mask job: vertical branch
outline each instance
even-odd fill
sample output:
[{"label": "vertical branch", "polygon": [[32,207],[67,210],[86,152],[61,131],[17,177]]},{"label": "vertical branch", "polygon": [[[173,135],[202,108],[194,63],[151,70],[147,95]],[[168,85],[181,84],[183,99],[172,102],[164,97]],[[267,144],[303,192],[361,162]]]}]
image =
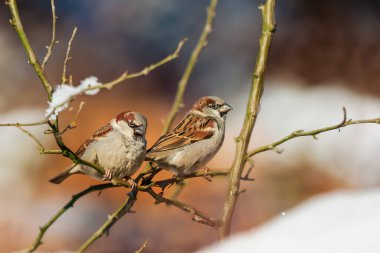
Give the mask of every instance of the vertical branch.
[{"label": "vertical branch", "polygon": [[48,47],[47,45],[47,52],[44,58],[41,67],[43,71],[45,67],[45,66],[49,59],[52,53],[53,46],[59,42],[57,41],[56,40],[56,21],[57,19],[55,9],[55,4],[54,0],[51,0],[52,18],[52,38],[50,43]]},{"label": "vertical branch", "polygon": [[68,45],[64,62],[63,67],[62,78],[62,83],[65,84],[68,82],[71,84],[70,82],[70,78],[66,77],[66,70],[67,62],[71,59],[70,54],[71,46],[77,31],[77,27],[76,26],[73,30],[72,34],[68,43]]},{"label": "vertical branch", "polygon": [[209,34],[211,33],[212,29],[213,20],[215,16],[215,12],[218,0],[211,0],[209,5],[207,9],[207,16],[205,24],[201,35],[192,53],[184,73],[179,82],[176,95],[170,111],[164,122],[162,133],[163,134],[167,133],[179,110],[183,103],[183,97],[188,81],[197,61],[202,50],[207,44],[207,39]]},{"label": "vertical branch", "polygon": [[19,13],[16,0],[8,0],[10,1],[6,2],[9,7],[11,14],[12,18],[10,20],[11,25],[14,27],[27,53],[29,62],[34,69],[35,71],[42,83],[48,96],[49,101],[51,100],[52,88],[51,84],[49,82],[46,77],[40,64],[37,59],[23,28],[19,14]]},{"label": "vertical branch", "polygon": [[134,196],[129,196],[122,206],[119,207],[113,214],[109,216],[106,222],[88,239],[77,251],[78,252],[84,252],[89,246],[103,235],[108,232],[111,227],[123,216],[128,212],[129,212],[133,205],[134,204],[136,195]]},{"label": "vertical branch", "polygon": [[226,201],[223,210],[222,223],[219,232],[219,236],[222,238],[229,235],[230,231],[232,217],[236,204],[239,193],[241,175],[247,158],[247,149],[253,128],[255,124],[259,109],[261,95],[262,95],[265,70],[272,38],[275,31],[275,0],[267,0],[265,4],[260,6],[262,17],[262,33],[260,39],[259,51],[256,60],[256,65],[254,71],[252,83],[243,126],[239,135],[236,141],[236,146],[235,159],[234,159],[229,177],[229,183]]}]

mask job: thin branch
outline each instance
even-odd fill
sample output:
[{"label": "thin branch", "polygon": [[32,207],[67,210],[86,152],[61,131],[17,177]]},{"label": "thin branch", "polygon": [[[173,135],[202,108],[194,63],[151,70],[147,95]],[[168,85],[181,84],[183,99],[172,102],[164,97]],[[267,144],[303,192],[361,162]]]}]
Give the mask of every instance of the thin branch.
[{"label": "thin branch", "polygon": [[83,160],[76,155],[73,151],[66,146],[59,131],[58,124],[58,120],[54,122],[49,121],[49,125],[51,129],[57,144],[62,151],[62,155],[71,159],[74,163],[88,166],[94,169],[102,175],[105,173],[105,169],[100,166],[91,162]]},{"label": "thin branch", "polygon": [[109,229],[122,217],[127,213],[129,212],[133,205],[135,201],[135,198],[131,196],[128,196],[127,200],[111,215],[110,215],[105,223],[76,251],[78,252],[83,252],[93,243],[102,236],[107,233],[108,233]]},{"label": "thin branch", "polygon": [[39,139],[30,132],[25,129],[24,128],[20,126],[15,126],[30,137],[37,143],[40,154],[62,154],[62,150],[51,150],[45,149],[43,145]]},{"label": "thin branch", "polygon": [[207,44],[207,39],[212,30],[212,26],[215,15],[216,5],[217,7],[218,0],[211,0],[209,5],[207,9],[207,16],[205,24],[201,35],[192,53],[184,73],[179,82],[175,98],[170,111],[164,122],[163,127],[162,134],[167,133],[178,112],[180,108],[183,104],[183,96],[189,79],[198,59],[200,54],[202,50]]},{"label": "thin branch", "polygon": [[36,122],[26,123],[17,123],[19,122],[13,123],[0,123],[0,126],[17,126],[15,127],[24,126],[36,126],[43,125],[48,123],[48,119],[44,119]]},{"label": "thin branch", "polygon": [[163,65],[179,57],[179,54],[184,44],[187,39],[182,39],[179,43],[175,51],[174,52],[163,59],[147,67],[146,67],[140,71],[129,75],[128,71],[125,71],[121,76],[110,82],[95,86],[93,86],[83,90],[83,92],[90,90],[99,89],[103,88],[110,89],[114,87],[116,85],[126,80],[139,77],[148,75],[150,72]]},{"label": "thin branch", "polygon": [[149,240],[146,240],[143,244],[135,253],[142,253],[147,246],[148,246],[149,242]]},{"label": "thin branch", "polygon": [[[129,182],[125,181],[119,181],[115,180],[111,183],[104,184],[94,185],[74,195],[71,200],[52,217],[44,226],[40,227],[40,231],[38,235],[35,239],[33,243],[29,248],[24,251],[28,252],[32,252],[36,250],[42,243],[43,236],[53,223],[57,220],[82,197],[94,191],[99,191],[104,190],[109,188],[124,187],[130,188]],[[189,175],[182,179],[177,179],[173,178],[151,182],[146,185],[141,185],[137,187],[137,190],[147,192],[152,187],[156,186],[160,186],[167,183],[174,183],[187,178],[202,177],[206,176],[206,172],[196,172]],[[207,174],[209,176],[216,176],[225,175],[228,173],[225,171],[208,171]],[[193,208],[189,207],[186,209],[180,209],[187,212]],[[202,217],[201,215],[197,217]]]},{"label": "thin branch", "polygon": [[82,197],[92,192],[96,191],[100,191],[107,188],[118,187],[108,183],[107,184],[103,184],[91,186],[88,188],[72,196],[72,199],[53,216],[46,224],[39,228],[40,231],[38,235],[35,239],[32,245],[27,249],[25,249],[25,252],[29,252],[27,253],[33,252],[43,243],[42,240],[46,232],[55,221],[60,217],[68,210],[73,207],[77,200],[78,200]]},{"label": "thin branch", "polygon": [[11,25],[14,27],[25,49],[28,56],[29,62],[29,63],[33,68],[41,81],[47,94],[49,102],[51,99],[52,91],[52,87],[50,83],[47,79],[41,66],[37,59],[23,28],[19,14],[19,13],[16,0],[9,0],[9,1],[5,3],[8,5],[11,13],[12,18],[10,20]]},{"label": "thin branch", "polygon": [[365,120],[354,120],[356,121],[346,119],[346,111],[344,107],[343,109],[344,113],[344,117],[342,122],[338,124],[331,126],[318,129],[309,131],[299,130],[295,131],[291,133],[287,136],[283,138],[278,141],[272,143],[255,149],[249,152],[248,153],[248,157],[251,157],[259,153],[270,150],[276,150],[277,146],[278,146],[292,139],[299,137],[307,136],[311,136],[315,139],[317,135],[321,133],[330,131],[342,128],[348,126],[356,124],[367,124],[369,123],[380,124],[380,118],[371,119]]},{"label": "thin branch", "polygon": [[146,191],[156,200],[156,204],[163,203],[165,203],[169,205],[174,206],[180,209],[193,215],[193,216],[192,220],[212,227],[218,227],[219,225],[219,221],[213,218],[208,216],[202,212],[186,204],[180,202],[176,200],[172,199],[165,198],[159,194],[153,191],[154,190],[150,188]]},{"label": "thin branch", "polygon": [[58,43],[56,40],[56,21],[57,19],[55,9],[55,4],[54,0],[51,0],[52,18],[52,38],[50,43],[48,47],[47,45],[47,52],[44,58],[41,67],[43,71],[45,67],[45,66],[49,59],[52,53],[53,46]]},{"label": "thin branch", "polygon": [[181,178],[177,177],[161,180],[153,182],[150,186],[158,186],[164,189],[169,185],[176,184],[183,182],[186,179],[194,178],[199,177],[203,177],[207,179],[212,178],[218,176],[227,176],[229,172],[230,171],[222,170],[212,170],[207,172],[203,171],[198,171],[185,176]]},{"label": "thin branch", "polygon": [[76,26],[73,30],[72,34],[68,43],[66,54],[64,61],[63,68],[62,77],[61,79],[63,84],[65,84],[71,80],[67,77],[66,78],[66,73],[67,63],[71,58],[70,56],[71,46],[76,34],[77,30],[78,30]]},{"label": "thin branch", "polygon": [[[147,67],[146,67],[140,71],[132,74],[128,74],[128,71],[124,72],[121,76],[114,80],[107,83],[93,86],[87,88],[82,90],[81,94],[86,92],[87,91],[99,89],[110,89],[116,85],[126,80],[143,76],[147,75],[152,71],[157,68],[179,57],[179,53],[183,46],[186,40],[185,38],[184,40],[180,41],[175,51],[174,52],[158,62]],[[71,97],[56,106],[52,111],[54,113],[55,109],[60,107],[74,99],[75,96]],[[62,81],[65,77],[66,82],[67,81],[66,77],[62,76]],[[65,63],[64,65],[65,67],[67,61],[65,59]],[[65,69],[64,67],[64,71],[65,73]]]},{"label": "thin branch", "polygon": [[77,118],[85,103],[86,102],[81,101],[77,111],[73,118],[70,122],[59,134],[60,135],[62,135],[68,130],[74,129],[77,125]]},{"label": "thin branch", "polygon": [[262,33],[260,39],[260,44],[253,76],[252,84],[249,96],[244,122],[239,136],[236,140],[236,151],[229,178],[229,183],[227,195],[223,210],[222,221],[219,231],[219,237],[222,238],[228,236],[230,231],[233,213],[235,208],[240,190],[240,182],[244,166],[246,162],[246,154],[252,131],[256,122],[257,116],[259,111],[260,101],[263,90],[263,84],[268,56],[272,38],[275,31],[275,0],[267,0],[265,4],[260,6],[262,17]]}]

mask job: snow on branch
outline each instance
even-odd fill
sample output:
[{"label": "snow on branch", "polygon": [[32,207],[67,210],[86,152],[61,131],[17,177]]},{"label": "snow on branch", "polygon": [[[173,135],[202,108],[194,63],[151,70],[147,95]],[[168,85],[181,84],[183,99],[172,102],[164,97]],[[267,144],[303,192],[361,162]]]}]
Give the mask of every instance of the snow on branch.
[{"label": "snow on branch", "polygon": [[52,120],[56,120],[58,114],[68,108],[69,102],[78,95],[82,94],[91,95],[96,95],[101,89],[91,89],[92,87],[97,86],[102,84],[98,80],[98,78],[94,76],[91,76],[81,81],[80,85],[75,87],[67,84],[61,84],[56,87],[52,94],[52,98],[50,102],[48,102],[49,106],[45,112],[45,116]]}]

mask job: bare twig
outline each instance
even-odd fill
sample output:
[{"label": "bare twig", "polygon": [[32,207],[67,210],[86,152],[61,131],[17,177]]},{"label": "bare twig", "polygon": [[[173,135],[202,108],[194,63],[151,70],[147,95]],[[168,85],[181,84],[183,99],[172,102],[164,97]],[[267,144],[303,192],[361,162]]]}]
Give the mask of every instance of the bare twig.
[{"label": "bare twig", "polygon": [[[24,251],[28,252],[32,252],[36,250],[38,246],[42,244],[42,240],[44,235],[51,225],[59,218],[70,208],[82,197],[92,192],[104,190],[109,188],[124,187],[130,188],[129,182],[125,181],[113,181],[112,183],[108,183],[90,186],[90,187],[74,195],[70,201],[62,208],[44,225],[40,228],[40,232],[36,238],[33,243],[29,248]],[[194,174],[188,175],[182,179],[177,179],[173,178],[152,182],[146,185],[142,185],[137,187],[138,191],[148,192],[151,187],[163,185],[161,184],[166,183],[174,183],[180,180],[183,180],[187,178],[201,177],[205,177],[205,172],[195,172]],[[208,171],[206,175],[216,176],[225,175],[228,173],[225,171]],[[187,205],[185,205],[180,209],[186,212],[195,209]],[[206,216],[199,211],[199,217]],[[198,212],[191,212],[197,217]],[[180,201],[175,203],[178,205],[181,205]],[[109,223],[109,219],[105,222]],[[210,217],[209,220],[213,220]],[[212,221],[216,224],[214,220]]]},{"label": "bare twig", "polygon": [[59,131],[58,126],[58,121],[53,122],[49,121],[49,125],[51,129],[57,144],[62,151],[62,155],[71,159],[74,163],[88,166],[94,169],[98,172],[103,175],[105,171],[102,167],[98,165],[88,161],[83,160],[76,155],[73,151],[66,146]]},{"label": "bare twig", "polygon": [[70,80],[66,75],[67,62],[71,59],[70,54],[72,43],[75,37],[77,30],[78,30],[76,26],[73,30],[72,34],[68,43],[66,54],[64,61],[63,68],[62,77],[61,79],[63,84],[70,83]]},{"label": "bare twig", "polygon": [[129,212],[133,205],[135,201],[135,198],[131,196],[128,196],[127,200],[111,215],[110,215],[105,223],[76,251],[78,252],[83,252],[93,243],[104,234],[108,233],[109,229],[122,217],[128,212]]},{"label": "bare twig", "polygon": [[201,35],[192,53],[184,73],[179,82],[175,98],[170,111],[164,122],[162,133],[163,134],[167,133],[179,110],[183,103],[183,97],[188,81],[197,61],[202,50],[207,44],[207,39],[212,30],[212,26],[215,14],[216,7],[219,0],[211,0],[207,10],[207,16],[205,24]]},{"label": "bare twig", "polygon": [[74,117],[73,118],[69,123],[59,134],[59,135],[63,135],[67,130],[74,129],[77,125],[77,118],[85,103],[86,102],[81,101],[77,111]]},{"label": "bare twig", "polygon": [[38,138],[33,135],[33,134],[22,127],[20,126],[15,126],[19,129],[33,139],[38,145],[40,150],[44,150],[45,149],[42,144],[38,139]]},{"label": "bare twig", "polygon": [[106,88],[106,89],[110,89],[116,85],[126,80],[139,77],[148,75],[150,72],[163,65],[179,57],[179,54],[186,40],[187,39],[182,39],[179,43],[175,51],[174,52],[163,59],[145,68],[138,72],[130,74],[126,71],[119,77],[114,80],[107,83],[101,84],[102,85],[93,86],[83,90],[83,92],[86,91],[90,90]]},{"label": "bare twig", "polygon": [[142,253],[147,246],[148,246],[149,242],[149,240],[146,240],[143,244],[135,253]]},{"label": "bare twig", "polygon": [[47,45],[47,52],[44,58],[41,67],[43,71],[45,67],[45,66],[49,59],[52,53],[53,46],[58,43],[56,40],[56,18],[57,20],[55,9],[55,4],[54,0],[51,0],[52,18],[52,38],[50,43],[48,47]]},{"label": "bare twig", "polygon": [[154,190],[150,188],[146,191],[156,200],[157,205],[159,203],[165,203],[169,205],[174,206],[180,209],[193,215],[193,220],[202,224],[204,224],[213,227],[217,227],[219,226],[219,222],[218,220],[208,216],[202,212],[186,204],[180,202],[176,200],[172,199],[165,198],[159,194],[153,191]]},{"label": "bare twig", "polygon": [[165,188],[165,186],[173,184],[182,182],[183,180],[198,177],[204,177],[204,178],[208,177],[210,178],[218,176],[224,176],[228,175],[229,171],[223,170],[211,170],[211,171],[204,172],[206,171],[198,171],[185,176],[183,178],[175,177],[167,179],[161,180],[154,182],[152,186],[158,186],[162,188]]},{"label": "bare twig", "polygon": [[49,102],[51,100],[52,88],[51,84],[50,83],[47,79],[40,64],[37,59],[33,49],[31,46],[23,28],[19,14],[19,13],[16,0],[8,0],[10,1],[6,2],[9,7],[12,17],[10,21],[11,24],[15,29],[25,49],[28,56],[29,62],[28,60],[29,63],[33,68],[41,81],[44,87],[47,94]]},{"label": "bare twig", "polygon": [[38,146],[38,148],[41,154],[62,154],[62,151],[60,150],[51,150],[45,149],[43,145],[39,139],[30,132],[25,129],[22,127],[18,125],[18,127],[16,124],[16,127],[33,139],[37,144]]},{"label": "bare twig", "polygon": [[77,200],[78,200],[82,197],[94,191],[100,191],[107,188],[118,187],[108,183],[107,184],[103,184],[91,186],[88,188],[72,196],[72,199],[53,216],[46,224],[39,228],[40,231],[38,235],[35,239],[32,245],[27,249],[24,251],[29,253],[34,251],[42,244],[42,240],[44,235],[51,225],[61,216],[68,210],[72,207],[73,207]]},{"label": "bare twig", "polygon": [[[116,85],[126,80],[143,76],[147,75],[152,71],[157,68],[161,66],[178,57],[179,53],[183,46],[185,42],[185,38],[184,40],[180,41],[174,53],[173,53],[169,55],[165,58],[158,62],[149,66],[138,72],[130,74],[127,73],[129,72],[124,72],[121,76],[114,80],[104,84],[96,85],[83,89],[81,93],[85,93],[87,91],[99,89],[110,89]],[[66,100],[56,106],[52,111],[54,113],[55,109],[60,107],[74,99],[75,95],[74,97],[70,97]],[[65,76],[64,78],[65,73],[65,66],[64,68],[64,74],[62,77],[62,81],[65,77],[66,82],[68,80]],[[68,57],[67,59],[66,57],[64,67],[66,64]]]},{"label": "bare twig", "polygon": [[[207,44],[208,35],[212,32],[212,28],[218,2],[218,0],[211,0],[209,5],[207,9],[207,15],[205,23],[201,34],[196,45],[193,50],[184,72],[178,84],[176,94],[170,110],[164,121],[163,125],[162,134],[166,134],[169,130],[179,111],[182,106],[183,108],[183,98],[188,82],[203,49]],[[175,185],[175,192],[173,196],[175,199],[181,193],[185,186],[185,180],[180,184]]]},{"label": "bare twig", "polygon": [[15,127],[22,126],[36,126],[43,125],[48,123],[48,119],[43,119],[43,120],[35,122],[27,123],[17,123],[19,122],[13,123],[0,123],[0,126],[17,126]]},{"label": "bare twig", "polygon": [[283,138],[278,141],[272,143],[255,149],[249,152],[248,151],[248,156],[251,157],[259,153],[270,150],[276,150],[277,146],[278,146],[290,140],[298,137],[309,136],[316,138],[317,135],[321,133],[330,131],[342,128],[348,126],[356,124],[362,124],[369,123],[380,124],[380,118],[371,119],[365,120],[347,120],[346,115],[346,111],[344,107],[343,106],[343,111],[344,115],[343,120],[341,123],[331,126],[314,130],[309,131],[299,130],[293,132],[287,136]]},{"label": "bare twig", "polygon": [[245,119],[239,136],[236,140],[236,149],[234,162],[233,162],[229,178],[229,183],[227,197],[224,205],[221,225],[219,231],[219,237],[222,238],[229,235],[233,213],[235,208],[240,189],[240,182],[242,173],[246,160],[246,154],[252,131],[255,124],[259,109],[261,95],[262,95],[265,70],[272,38],[275,30],[275,0],[267,0],[265,4],[260,6],[262,17],[262,33],[260,39],[260,45],[256,61],[256,65],[254,71],[251,89],[247,106]]},{"label": "bare twig", "polygon": [[250,177],[250,175],[254,167],[254,163],[252,159],[251,158],[247,158],[247,160],[249,164],[249,166],[247,170],[245,175],[243,176],[241,176],[241,180],[246,181],[255,181],[255,179]]}]

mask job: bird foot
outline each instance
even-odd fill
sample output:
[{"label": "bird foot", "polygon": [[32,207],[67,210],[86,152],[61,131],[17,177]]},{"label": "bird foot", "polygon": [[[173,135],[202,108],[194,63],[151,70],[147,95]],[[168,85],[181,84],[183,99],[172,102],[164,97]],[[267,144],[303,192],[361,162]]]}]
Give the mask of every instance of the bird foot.
[{"label": "bird foot", "polygon": [[137,188],[137,184],[132,178],[128,178],[126,181],[130,184],[130,189],[131,187],[132,191],[135,191]]},{"label": "bird foot", "polygon": [[110,181],[112,178],[112,174],[111,170],[107,169],[105,169],[105,172],[102,178],[103,181]]},{"label": "bird foot", "polygon": [[203,167],[204,174],[203,176],[207,181],[212,182],[212,176],[207,173],[211,170],[209,168],[205,166],[206,167]]}]

